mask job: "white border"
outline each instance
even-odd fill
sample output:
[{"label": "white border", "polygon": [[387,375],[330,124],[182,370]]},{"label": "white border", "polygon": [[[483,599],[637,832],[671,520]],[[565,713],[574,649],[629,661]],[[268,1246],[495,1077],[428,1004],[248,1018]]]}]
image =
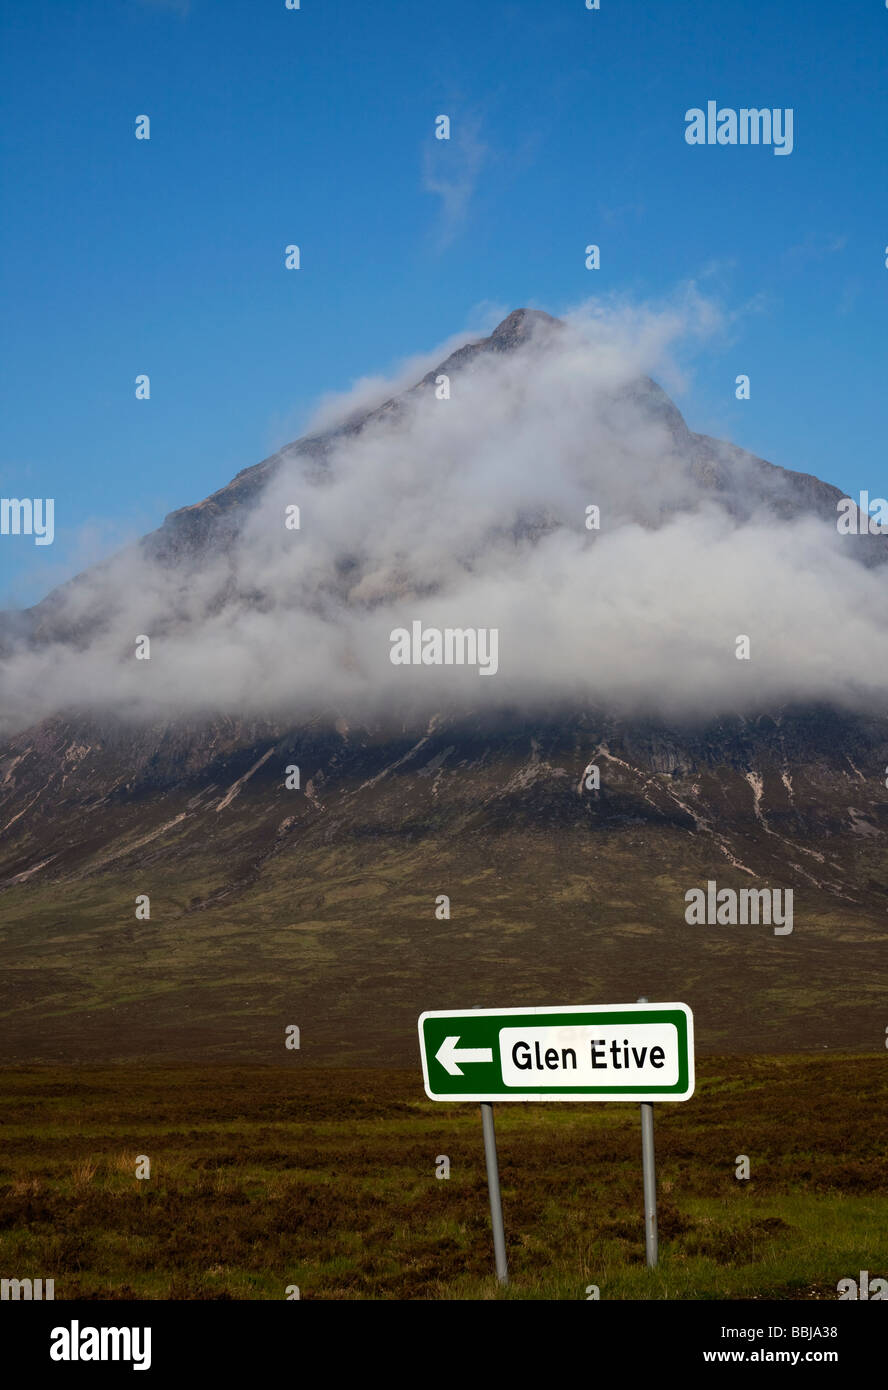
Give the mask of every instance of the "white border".
[{"label": "white border", "polygon": [[[426,1011],[419,1016],[418,1031],[425,1093],[432,1100],[452,1103],[473,1102],[503,1103],[522,1102],[616,1102],[629,1103],[656,1102],[673,1103],[690,1099],[695,1089],[694,1029],[692,1011],[688,1005],[678,1002],[648,1001],[644,1003],[607,1005],[535,1006],[503,1008],[457,1009]],[[661,1011],[665,1009],[684,1012],[687,1022],[688,1062],[688,1087],[685,1093],[631,1093],[611,1092],[607,1094],[539,1092],[479,1093],[441,1094],[433,1092],[430,1087],[423,1029],[424,1020],[432,1018],[464,1018],[469,1015],[485,1016],[536,1015]]]}]

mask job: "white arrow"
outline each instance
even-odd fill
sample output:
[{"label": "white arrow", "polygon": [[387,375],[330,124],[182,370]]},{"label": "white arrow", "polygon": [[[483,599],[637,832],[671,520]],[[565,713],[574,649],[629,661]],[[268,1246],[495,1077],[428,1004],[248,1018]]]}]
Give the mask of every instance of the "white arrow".
[{"label": "white arrow", "polygon": [[493,1062],[492,1048],[464,1048],[457,1050],[459,1036],[452,1036],[444,1039],[436,1054],[436,1059],[450,1075],[457,1076],[464,1075],[458,1063],[483,1062]]}]

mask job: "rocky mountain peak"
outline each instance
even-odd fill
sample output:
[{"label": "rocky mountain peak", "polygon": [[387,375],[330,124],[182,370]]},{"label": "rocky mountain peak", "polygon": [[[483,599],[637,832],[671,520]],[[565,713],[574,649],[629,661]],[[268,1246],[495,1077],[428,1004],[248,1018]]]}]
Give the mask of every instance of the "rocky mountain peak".
[{"label": "rocky mountain peak", "polygon": [[510,350],[527,342],[542,328],[563,329],[565,325],[562,321],[541,310],[518,308],[510,313],[494,330],[483,345],[492,350]]}]

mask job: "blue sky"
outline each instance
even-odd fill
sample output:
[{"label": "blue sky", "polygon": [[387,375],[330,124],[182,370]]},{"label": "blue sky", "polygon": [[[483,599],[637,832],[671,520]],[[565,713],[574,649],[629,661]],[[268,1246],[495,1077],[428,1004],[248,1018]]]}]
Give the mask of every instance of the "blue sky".
[{"label": "blue sky", "polygon": [[[726,7],[707,0],[605,0],[591,13],[581,0],[304,0],[298,12],[278,0],[105,0],[41,4],[2,0],[0,257],[4,311],[0,453],[0,494],[55,498],[56,543],[38,548],[29,537],[0,536],[0,604],[29,604],[73,572],[211,491],[300,433],[318,398],[483,321],[492,307],[539,306],[557,314],[593,294],[659,303],[690,280],[724,307],[732,328],[687,360],[688,384],[678,400],[692,428],[726,437],[779,464],[818,474],[849,492],[888,493],[885,367],[888,222],[887,6],[880,0],[758,0]],[[690,147],[685,141],[685,111],[714,99],[722,106],[794,108],[794,152],[780,158],[768,147]],[[452,141],[434,140],[435,116],[451,116]],[[300,244],[302,269],[284,270],[286,244]],[[151,402],[135,400],[135,376],[151,375]],[[601,245],[602,269],[586,271],[584,246]],[[734,377],[750,374],[751,400],[735,400]],[[150,115],[151,141],[135,140],[135,118]]]}]

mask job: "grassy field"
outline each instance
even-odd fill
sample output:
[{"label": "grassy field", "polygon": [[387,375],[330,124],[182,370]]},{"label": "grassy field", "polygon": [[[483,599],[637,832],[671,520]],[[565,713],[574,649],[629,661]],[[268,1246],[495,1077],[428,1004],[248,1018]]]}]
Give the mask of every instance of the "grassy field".
[{"label": "grassy field", "polygon": [[[888,1276],[888,1066],[883,1056],[819,1054],[698,1059],[698,1086],[690,1103],[656,1107],[661,1267],[653,1274],[643,1266],[639,1108],[625,1105],[501,1105],[496,1115],[512,1285],[502,1292],[494,1281],[478,1107],[434,1104],[424,1099],[417,1071],[306,1069],[296,1052],[289,1068],[16,1068],[0,1072],[0,1276],[55,1278],[56,1298],[284,1299],[291,1284],[313,1299],[585,1299],[587,1285],[598,1284],[602,1298],[739,1298],[836,1299],[836,1281],[864,1270]],[[749,1155],[751,1180],[735,1179],[735,1157]],[[150,1180],[134,1177],[139,1154],[151,1159]],[[450,1179],[434,1176],[440,1155],[450,1158]]]},{"label": "grassy field", "polygon": [[[549,861],[565,865],[556,891],[539,877],[538,853],[522,837],[478,845],[487,866],[469,871],[468,858],[455,848],[439,855],[426,843],[393,849],[370,842],[361,852],[331,847],[305,856],[297,868],[281,858],[250,891],[203,912],[186,907],[195,882],[174,862],[72,884],[24,885],[4,892],[0,930],[0,1056],[10,1065],[82,1063],[276,1065],[282,1060],[285,1025],[302,1027],[304,1065],[411,1068],[416,1056],[416,1017],[421,1009],[450,1008],[455,1001],[490,1007],[587,1001],[684,1000],[694,1011],[696,1036],[714,1053],[880,1050],[884,1039],[885,917],[798,890],[795,931],[780,939],[768,927],[691,928],[684,922],[684,888],[712,877],[708,864],[686,859],[693,848],[665,835],[629,845],[616,836],[565,842]],[[152,921],[136,922],[132,904],[138,886],[151,892]],[[434,920],[435,894],[453,893],[453,920]]]}]

